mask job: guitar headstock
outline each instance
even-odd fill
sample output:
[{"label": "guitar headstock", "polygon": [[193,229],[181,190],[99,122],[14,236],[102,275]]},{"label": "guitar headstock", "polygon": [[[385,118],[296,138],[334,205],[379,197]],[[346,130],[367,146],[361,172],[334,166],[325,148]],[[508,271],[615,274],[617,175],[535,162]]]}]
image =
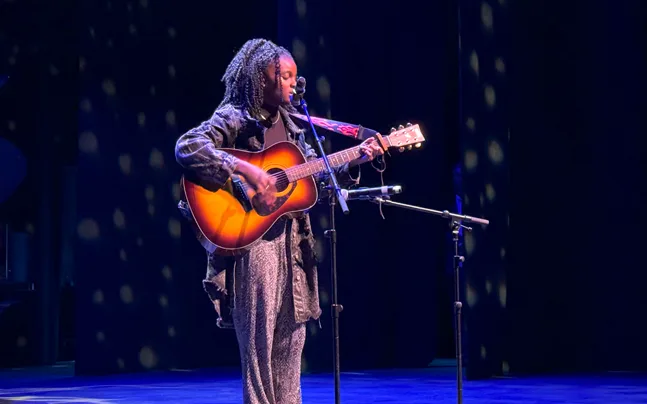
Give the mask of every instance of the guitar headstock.
[{"label": "guitar headstock", "polygon": [[388,146],[394,148],[398,148],[400,152],[404,151],[406,149],[410,150],[414,147],[419,148],[425,140],[424,136],[418,124],[413,125],[409,122],[406,126],[400,125],[397,129],[392,127],[389,135],[384,137]]}]

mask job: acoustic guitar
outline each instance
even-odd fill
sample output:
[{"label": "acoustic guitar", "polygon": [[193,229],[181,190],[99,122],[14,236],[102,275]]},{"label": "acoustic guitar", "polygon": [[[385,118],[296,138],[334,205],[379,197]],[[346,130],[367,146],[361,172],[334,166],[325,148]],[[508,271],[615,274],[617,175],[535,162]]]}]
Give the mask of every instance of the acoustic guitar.
[{"label": "acoustic guitar", "polygon": [[[257,198],[253,189],[242,176],[232,175],[222,187],[215,191],[209,190],[183,176],[181,182],[184,200],[192,214],[194,223],[201,235],[217,247],[216,253],[226,255],[250,246],[264,235],[278,219],[285,215],[304,211],[314,206],[318,200],[318,188],[313,176],[326,171],[325,163],[322,158],[307,161],[300,149],[291,142],[286,141],[277,143],[260,152],[254,152],[225,148],[220,149],[262,169],[276,178],[276,200],[272,207],[267,207],[257,202]],[[425,139],[418,125],[410,125],[393,131],[387,136],[376,135],[378,141],[384,149],[397,148],[402,151],[406,148],[418,147]],[[328,155],[329,164],[334,168],[361,157],[359,145],[345,150]]]}]

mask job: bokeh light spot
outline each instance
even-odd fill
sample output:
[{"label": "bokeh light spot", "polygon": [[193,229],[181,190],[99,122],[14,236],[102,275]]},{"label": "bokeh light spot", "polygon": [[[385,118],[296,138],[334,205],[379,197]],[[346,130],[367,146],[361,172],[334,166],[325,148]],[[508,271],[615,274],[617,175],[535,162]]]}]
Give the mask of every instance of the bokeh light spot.
[{"label": "bokeh light spot", "polygon": [[500,251],[500,256],[501,258],[505,258],[506,254],[506,252],[505,248],[502,247]]},{"label": "bokeh light spot", "polygon": [[123,303],[129,304],[133,302],[134,298],[132,288],[128,285],[123,285],[120,289],[120,297]]},{"label": "bokeh light spot", "polygon": [[478,155],[475,151],[469,150],[465,152],[464,161],[465,166],[468,171],[473,171],[476,167],[478,164]]},{"label": "bokeh light spot", "polygon": [[77,230],[79,237],[84,240],[93,240],[99,238],[99,228],[98,224],[95,220],[91,219],[83,219],[79,224]]},{"label": "bokeh light spot", "polygon": [[157,365],[158,359],[156,354],[151,347],[145,346],[140,350],[139,357],[140,364],[145,368],[148,369],[154,368]]},{"label": "bokeh light spot", "polygon": [[475,130],[475,121],[472,117],[468,117],[466,121],[466,126],[470,131],[474,132]]},{"label": "bokeh light spot", "polygon": [[172,194],[175,201],[179,201],[181,196],[181,188],[179,183],[174,183],[172,186]]},{"label": "bokeh light spot", "polygon": [[505,65],[504,61],[500,58],[497,58],[495,61],[495,68],[497,71],[498,72],[502,74],[505,73]]},{"label": "bokeh light spot", "polygon": [[487,184],[486,187],[486,198],[487,196],[488,201],[492,202],[495,200],[496,196],[496,192],[492,184]]},{"label": "bokeh light spot", "polygon": [[118,161],[120,168],[121,172],[126,175],[128,175],[131,173],[132,165],[132,160],[130,155],[128,154],[122,154],[121,156],[120,154]]},{"label": "bokeh light spot", "polygon": [[114,96],[116,93],[116,87],[115,82],[109,79],[105,79],[103,82],[102,87],[105,94],[110,96]]},{"label": "bokeh light spot", "polygon": [[174,78],[176,75],[176,69],[174,65],[169,65],[168,67],[168,71],[169,77]]},{"label": "bokeh light spot", "polygon": [[117,365],[119,369],[124,369],[125,367],[125,363],[123,359],[122,358],[118,358],[117,361]]},{"label": "bokeh light spot", "polygon": [[488,107],[492,108],[495,106],[496,102],[496,94],[494,88],[490,85],[486,85],[484,91],[484,96],[486,104]]},{"label": "bokeh light spot", "polygon": [[101,342],[105,341],[105,336],[104,332],[100,331],[99,330],[96,334],[96,340],[99,342]]},{"label": "bokeh light spot", "polygon": [[140,112],[137,117],[139,127],[144,127],[146,123],[146,117],[145,113],[141,112]]},{"label": "bokeh light spot", "polygon": [[470,55],[470,66],[476,75],[480,74],[479,73],[479,61],[478,56],[475,50],[473,50]]},{"label": "bokeh light spot", "polygon": [[155,212],[155,208],[153,204],[149,204],[147,209],[150,216],[154,216]]},{"label": "bokeh light spot", "polygon": [[490,280],[486,280],[485,284],[485,288],[488,295],[489,294],[492,292],[492,282]]},{"label": "bokeh light spot", "polygon": [[169,326],[168,329],[168,333],[169,337],[175,337],[176,335],[176,331],[174,327],[173,326]]},{"label": "bokeh light spot", "polygon": [[176,116],[174,111],[173,110],[169,110],[166,114],[166,121],[167,125],[171,126],[175,126],[176,124]]},{"label": "bokeh light spot", "polygon": [[169,266],[165,266],[162,270],[162,275],[165,279],[170,280],[172,279],[172,272],[170,267]]},{"label": "bokeh light spot", "polygon": [[487,351],[484,345],[481,345],[480,350],[480,356],[483,360],[484,359],[487,357]]},{"label": "bokeh light spot", "polygon": [[164,157],[162,153],[156,148],[152,148],[149,159],[149,163],[152,168],[160,169],[164,167]]},{"label": "bokeh light spot", "polygon": [[327,292],[325,291],[321,291],[320,294],[320,300],[322,305],[328,305],[329,301],[329,296]]},{"label": "bokeh light spot", "polygon": [[96,153],[98,150],[98,143],[97,136],[93,132],[89,131],[85,131],[80,134],[79,139],[79,150],[84,153]]},{"label": "bokeh light spot", "polygon": [[145,189],[145,196],[148,201],[152,201],[154,198],[154,188],[152,185],[148,185]]},{"label": "bokeh light spot", "polygon": [[330,96],[331,92],[330,84],[327,78],[323,76],[318,78],[317,83],[317,91],[321,100],[326,101],[330,100]]},{"label": "bokeh light spot", "polygon": [[325,229],[328,227],[329,223],[328,217],[324,215],[321,215],[319,218],[319,224],[321,228]]},{"label": "bokeh light spot", "polygon": [[89,99],[86,98],[82,100],[80,104],[80,109],[85,112],[88,113],[92,111],[92,107],[91,103]]},{"label": "bokeh light spot", "polygon": [[121,249],[120,252],[120,259],[125,262],[126,260],[127,262],[127,255],[125,250],[123,249]]},{"label": "bokeh light spot", "polygon": [[307,8],[306,1],[304,0],[296,0],[296,6],[297,14],[299,18],[305,18],[307,12]]},{"label": "bokeh light spot", "polygon": [[143,239],[140,237],[139,236],[136,240],[137,247],[138,246],[143,246]]},{"label": "bokeh light spot", "polygon": [[104,295],[102,291],[100,290],[96,290],[93,294],[93,302],[96,304],[100,304],[104,302]]},{"label": "bokeh light spot", "polygon": [[163,295],[160,295],[159,300],[160,306],[164,308],[168,307],[168,300],[167,296]]},{"label": "bokeh light spot", "polygon": [[503,361],[502,366],[502,371],[504,375],[508,375],[509,374],[510,368],[509,363],[507,361]]},{"label": "bokeh light spot", "polygon": [[169,233],[172,237],[177,239],[181,237],[181,225],[179,221],[177,219],[171,218],[168,223],[168,227]]},{"label": "bokeh light spot", "polygon": [[26,337],[22,336],[19,336],[16,341],[16,346],[20,348],[24,348],[27,344],[27,340]]},{"label": "bokeh light spot", "polygon": [[15,131],[17,126],[15,121],[11,120],[9,120],[7,124],[8,130],[12,132],[14,132]]},{"label": "bokeh light spot", "polygon": [[304,64],[306,59],[306,45],[299,39],[295,38],[292,43],[292,54],[297,64]]},{"label": "bokeh light spot", "polygon": [[500,145],[497,141],[493,140],[489,142],[488,149],[488,155],[491,162],[497,165],[502,163],[503,159],[504,159],[503,152],[503,151]]},{"label": "bokeh light spot", "polygon": [[473,307],[477,304],[478,300],[478,298],[477,294],[475,290],[470,283],[466,287],[466,298],[468,306],[469,307]]},{"label": "bokeh light spot", "polygon": [[129,31],[131,35],[136,35],[137,33],[137,29],[135,25],[134,24],[130,24],[129,27]]},{"label": "bokeh light spot", "polygon": [[80,72],[84,72],[86,67],[86,59],[82,57],[79,57],[79,70]]},{"label": "bokeh light spot", "polygon": [[113,214],[113,222],[116,228],[120,229],[124,229],[126,226],[125,215],[120,209],[116,208]]},{"label": "bokeh light spot", "polygon": [[493,15],[491,6],[486,2],[482,2],[481,7],[481,21],[484,27],[489,31],[491,31],[493,27]]},{"label": "bokeh light spot", "polygon": [[468,256],[472,254],[474,250],[475,246],[474,238],[471,232],[466,232],[464,236],[466,253]]},{"label": "bokeh light spot", "polygon": [[170,38],[175,38],[177,36],[177,32],[175,28],[173,27],[169,27],[168,30],[168,34]]},{"label": "bokeh light spot", "polygon": [[501,282],[499,285],[499,300],[501,307],[505,308],[507,303],[507,286],[505,282]]}]

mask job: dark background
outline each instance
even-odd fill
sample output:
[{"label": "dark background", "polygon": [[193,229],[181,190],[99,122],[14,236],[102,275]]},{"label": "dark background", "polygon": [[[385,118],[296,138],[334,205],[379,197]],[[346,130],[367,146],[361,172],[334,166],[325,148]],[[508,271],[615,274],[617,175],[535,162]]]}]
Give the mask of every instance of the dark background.
[{"label": "dark background", "polygon": [[[10,224],[16,262],[13,283],[2,283],[0,355],[4,367],[75,359],[78,373],[128,372],[152,369],[238,366],[234,332],[216,328],[214,311],[200,285],[207,259],[176,210],[178,171],[172,150],[177,136],[209,117],[223,93],[220,77],[237,48],[251,37],[267,37],[291,49],[308,84],[308,99],[313,115],[359,124],[387,133],[390,127],[412,122],[421,124],[427,139],[423,148],[388,157],[384,181],[405,188],[398,201],[438,209],[457,210],[455,191],[465,214],[488,217],[492,225],[466,234],[462,247],[467,259],[463,269],[464,341],[469,376],[476,378],[508,373],[584,370],[644,370],[647,362],[646,300],[642,298],[647,276],[639,254],[645,240],[645,93],[645,6],[638,0],[619,2],[496,1],[459,3],[454,1],[420,2],[406,0],[384,5],[364,1],[227,3],[148,1],[103,1],[69,9],[57,4],[22,1],[0,3],[0,70],[12,77],[0,93],[0,135],[20,147],[28,162],[28,177],[10,199],[2,201],[1,222]],[[351,201],[349,217],[338,214],[342,365],[343,370],[374,367],[427,366],[431,361],[453,356],[451,252],[447,223],[441,218],[385,206],[383,221],[376,205]],[[304,368],[310,371],[330,371],[332,364],[328,248],[320,236],[323,329],[310,325]],[[367,165],[362,168],[362,185],[380,185],[380,175]],[[319,206],[312,216],[319,235],[326,224],[327,206]],[[327,136],[329,151],[355,145],[350,139]],[[454,187],[454,168],[462,169],[462,187]]]}]

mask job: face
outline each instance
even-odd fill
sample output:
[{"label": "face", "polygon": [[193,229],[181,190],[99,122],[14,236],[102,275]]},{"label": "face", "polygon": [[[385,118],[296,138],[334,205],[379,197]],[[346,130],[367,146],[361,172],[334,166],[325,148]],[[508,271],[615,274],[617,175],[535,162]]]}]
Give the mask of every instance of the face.
[{"label": "face", "polygon": [[297,65],[290,56],[284,55],[280,57],[280,72],[279,83],[276,82],[276,67],[274,63],[271,63],[266,70],[266,85],[264,91],[264,103],[271,106],[276,106],[289,104],[292,91],[296,86],[297,74]]}]

